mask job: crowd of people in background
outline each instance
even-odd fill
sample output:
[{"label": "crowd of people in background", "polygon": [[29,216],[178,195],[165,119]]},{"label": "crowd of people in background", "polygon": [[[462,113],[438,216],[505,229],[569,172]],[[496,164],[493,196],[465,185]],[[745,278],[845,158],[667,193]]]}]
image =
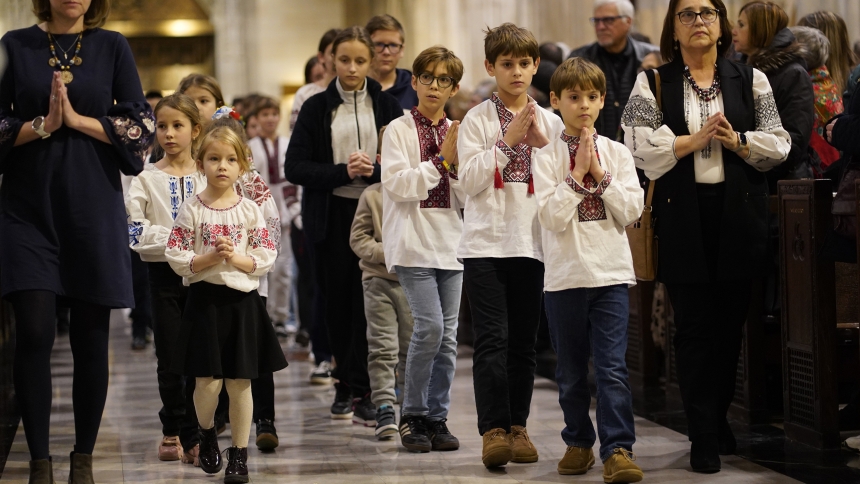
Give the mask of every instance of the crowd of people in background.
[{"label": "crowd of people in background", "polygon": [[[131,307],[133,351],[155,346],[162,432],[157,458],[195,465],[212,474],[224,468],[216,436],[230,425],[233,445],[227,450],[225,482],[248,482],[247,451],[253,422],[258,449],[277,449],[274,373],[288,366],[279,339],[310,350],[314,364],[309,383],[335,386],[329,416],[370,427],[380,441],[395,438],[412,452],[457,451],[460,442],[448,427],[461,300],[468,303],[474,347],[472,372],[483,464],[488,468],[539,461],[527,427],[539,349],[554,352],[566,450],[556,469],[563,475],[585,474],[596,463],[592,448],[599,433],[604,482],[638,482],[644,475],[635,462],[632,398],[626,367],[628,287],[637,282],[624,228],[640,218],[646,190],[652,192],[660,243],[655,306],[673,309],[654,321],[657,346],[674,345],[691,446],[690,465],[696,472],[719,472],[720,456],[735,453],[736,441],[726,418],[754,276],[770,277],[762,318],[779,314],[776,222],[766,208],[778,180],[839,176],[856,167],[860,41],[851,46],[844,20],[830,12],[812,12],[790,27],[788,14],[772,1],[750,1],[730,20],[723,0],[670,0],[658,43],[633,31],[635,11],[629,0],[595,0],[590,19],[597,41],[572,50],[558,41],[539,44],[532,33],[510,22],[485,30],[486,80],[466,90],[462,60],[442,45],[422,49],[409,70],[399,65],[408,38],[401,23],[389,14],[374,16],[364,25],[325,31],[286,116],[279,99],[259,94],[242,95],[228,107],[215,77],[191,73],[168,95],[142,90],[127,42],[118,34],[101,29],[111,1],[74,3],[32,0],[41,24],[2,37],[10,62],[0,85],[0,260],[3,295],[14,307],[18,331],[15,386],[31,456],[31,483],[53,482],[48,441],[51,396],[49,359],[55,327],[69,332],[75,361],[75,446],[70,483],[92,483],[92,454],[107,390],[107,332],[110,308]],[[597,392],[597,434],[589,417],[588,359],[592,356]],[[665,317],[674,317],[675,341],[665,341]],[[20,55],[24,48],[43,48],[44,60]],[[77,47],[65,64],[55,53]],[[829,252],[836,259],[846,256],[836,243]],[[31,91],[15,88],[42,78]]]}]

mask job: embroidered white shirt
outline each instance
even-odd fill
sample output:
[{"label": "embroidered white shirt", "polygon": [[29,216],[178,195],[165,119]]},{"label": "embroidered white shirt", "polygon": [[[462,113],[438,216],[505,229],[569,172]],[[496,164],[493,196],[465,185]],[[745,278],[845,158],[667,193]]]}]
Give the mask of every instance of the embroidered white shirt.
[{"label": "embroidered white shirt", "polygon": [[600,162],[607,174],[593,189],[585,189],[571,178],[571,156],[575,156],[577,138],[559,135],[552,138],[550,144],[537,151],[534,157],[535,192],[541,229],[545,267],[545,291],[558,291],[575,288],[603,287],[616,284],[635,284],[636,280],[625,227],[640,218],[644,203],[643,191],[639,184],[631,154],[625,146],[602,136],[597,137],[596,148]]},{"label": "embroidered white shirt", "polygon": [[[277,256],[275,243],[267,227],[262,213],[256,203],[242,196],[232,207],[221,209],[214,209],[203,203],[199,196],[195,196],[182,205],[171,232],[165,253],[168,261],[175,272],[184,278],[183,283],[188,285],[201,281],[227,286],[243,292],[249,292],[257,289],[260,277],[266,274],[274,263]],[[194,267],[194,258],[213,251],[216,239],[223,236],[232,239],[235,254],[250,256],[254,261],[254,269],[248,274],[233,266],[224,262],[197,271]]]},{"label": "embroidered white shirt", "polygon": [[[678,161],[673,149],[676,136],[667,125],[661,123],[663,115],[658,109],[654,95],[650,88],[646,73],[642,72],[638,75],[628,103],[622,116],[622,127],[625,133],[625,143],[632,153],[637,167],[643,170],[649,179],[656,180],[673,168]],[[778,165],[787,158],[791,145],[790,136],[782,125],[771,88],[765,74],[753,68],[753,92],[755,108],[756,130],[745,133],[750,145],[750,154],[746,162],[760,171],[766,171]],[[722,155],[722,145],[719,140],[713,139],[709,149],[694,152],[693,161],[696,182],[710,184],[724,182],[725,176]],[[687,127],[692,135],[702,127],[701,112],[706,109],[711,115],[724,110],[723,91],[710,101],[701,101],[688,82],[684,80],[684,107]]]},{"label": "embroidered white shirt", "polygon": [[[528,192],[527,178],[524,182],[505,182],[504,187],[499,189],[494,188],[496,168],[502,174],[511,160],[506,152],[511,153],[511,149],[502,150],[497,143],[503,138],[498,112],[492,100],[487,100],[469,111],[461,124],[458,137],[459,175],[460,185],[466,196],[463,232],[457,252],[458,258],[494,258],[525,257],[543,260],[540,226],[538,222],[536,197]],[[534,111],[540,129],[551,140],[560,134],[564,126],[560,117],[539,108]]]},{"label": "embroidered white shirt", "polygon": [[[462,270],[463,266],[457,259],[456,251],[462,231],[460,212],[464,198],[458,179],[447,177],[447,193],[438,193],[444,176],[433,158],[422,159],[422,149],[414,116],[410,113],[391,122],[386,129],[382,142],[381,171],[383,203],[382,239],[387,269],[394,273],[394,266],[429,268],[449,270]],[[450,127],[450,121],[446,119],[439,123]],[[443,139],[439,138],[434,144],[440,147]]]}]

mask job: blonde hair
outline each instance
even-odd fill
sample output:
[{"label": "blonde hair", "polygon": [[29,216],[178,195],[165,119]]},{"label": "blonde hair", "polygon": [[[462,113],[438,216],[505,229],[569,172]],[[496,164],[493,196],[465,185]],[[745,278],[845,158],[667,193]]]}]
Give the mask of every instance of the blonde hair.
[{"label": "blonde hair", "polygon": [[813,27],[823,32],[828,39],[830,44],[829,58],[825,64],[840,93],[844,92],[852,70],[858,61],[851,48],[846,25],[843,19],[834,13],[827,11],[819,11],[804,16],[797,24],[801,26]]},{"label": "blonde hair", "polygon": [[215,98],[216,108],[218,108],[225,105],[223,95],[219,83],[214,77],[195,73],[187,76],[180,81],[177,91],[183,94],[191,87],[198,87],[207,91]]},{"label": "blonde hair", "polygon": [[[201,116],[194,100],[183,94],[175,93],[161,99],[157,104],[154,110],[154,115],[156,119],[156,125],[159,111],[164,108],[170,108],[178,111],[187,117],[191,124],[192,130],[196,127],[202,127]],[[191,152],[193,157],[197,152],[201,136],[192,140]]]},{"label": "blonde hair", "polygon": [[207,150],[212,143],[219,142],[228,145],[234,149],[238,158],[238,162],[242,173],[247,173],[252,171],[251,163],[249,159],[249,151],[246,145],[243,141],[243,136],[234,129],[227,126],[219,126],[209,129],[202,139],[197,157],[198,168],[202,168],[202,164]]}]

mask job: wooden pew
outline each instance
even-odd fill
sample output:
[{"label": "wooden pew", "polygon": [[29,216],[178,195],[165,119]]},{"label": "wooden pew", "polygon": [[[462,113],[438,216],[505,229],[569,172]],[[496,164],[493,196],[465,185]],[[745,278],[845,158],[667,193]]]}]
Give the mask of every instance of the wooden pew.
[{"label": "wooden pew", "polygon": [[782,283],[783,398],[784,402],[784,431],[788,439],[819,448],[838,448],[840,444],[838,421],[838,378],[836,364],[837,332],[835,302],[835,264],[818,256],[822,247],[833,226],[831,211],[833,184],[831,180],[792,180],[778,182],[780,231],[780,264]]}]

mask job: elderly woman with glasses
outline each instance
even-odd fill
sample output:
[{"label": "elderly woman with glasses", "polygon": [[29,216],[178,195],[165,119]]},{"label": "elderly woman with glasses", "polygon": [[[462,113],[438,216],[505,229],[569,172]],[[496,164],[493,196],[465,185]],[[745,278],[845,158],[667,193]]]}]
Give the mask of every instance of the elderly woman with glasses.
[{"label": "elderly woman with glasses", "polygon": [[675,354],[680,386],[692,444],[690,462],[694,472],[716,472],[721,469],[719,454],[733,453],[736,443],[725,418],[734,392],[734,383],[744,324],[750,300],[751,280],[763,272],[767,243],[767,182],[764,172],[780,164],[788,155],[791,140],[782,125],[767,77],[755,68],[731,62],[724,57],[731,43],[731,29],[722,0],[671,0],[664,22],[660,46],[666,65],[639,75],[622,117],[625,139],[637,165],[654,186],[653,209],[657,221],[656,234],[659,240],[658,279],[666,285],[675,314]]}]

